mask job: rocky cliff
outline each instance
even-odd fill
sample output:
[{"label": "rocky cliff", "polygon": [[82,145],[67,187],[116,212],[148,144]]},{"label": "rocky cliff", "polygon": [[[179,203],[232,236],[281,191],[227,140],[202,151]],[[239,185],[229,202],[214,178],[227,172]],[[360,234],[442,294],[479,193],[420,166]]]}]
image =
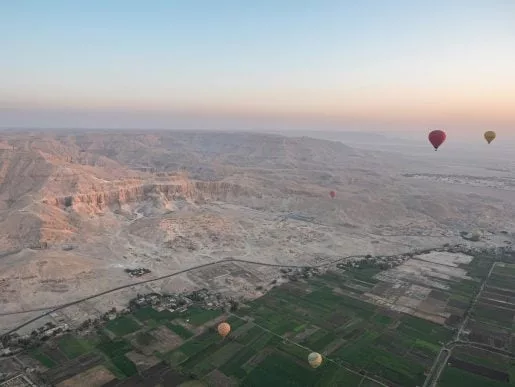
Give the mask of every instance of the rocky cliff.
[{"label": "rocky cliff", "polygon": [[52,198],[45,198],[43,202],[63,208],[74,208],[79,204],[84,204],[95,207],[98,210],[103,210],[107,207],[116,206],[120,206],[127,203],[141,201],[154,197],[160,196],[168,200],[174,200],[179,199],[196,201],[199,200],[229,200],[232,198],[240,196],[253,196],[260,197],[261,195],[250,189],[237,184],[226,182],[214,182],[186,181],[184,180],[180,182],[164,183],[148,183],[136,185],[132,185],[104,191],[93,191]]}]

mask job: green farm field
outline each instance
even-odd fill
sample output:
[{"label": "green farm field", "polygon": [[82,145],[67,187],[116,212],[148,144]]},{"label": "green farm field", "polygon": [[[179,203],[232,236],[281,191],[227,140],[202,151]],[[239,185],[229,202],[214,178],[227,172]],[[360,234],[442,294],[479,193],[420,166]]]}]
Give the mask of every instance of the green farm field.
[{"label": "green farm field", "polygon": [[[166,329],[175,344],[168,350],[151,350],[152,354],[178,372],[208,383],[214,371],[230,379],[237,385],[258,387],[279,385],[296,386],[422,386],[442,346],[454,340],[456,328],[439,324],[367,302],[361,296],[379,283],[374,277],[378,269],[357,269],[337,270],[312,279],[290,282],[276,287],[260,298],[240,305],[236,311],[228,312],[191,307],[185,312],[158,311],[147,307],[108,322],[94,334],[87,337],[79,337],[69,334],[59,338],[57,348],[51,351],[45,346],[32,351],[33,357],[53,370],[65,366],[70,360],[93,355],[101,356],[104,360],[103,364],[120,379],[131,377],[139,371],[126,354],[135,350],[134,343],[141,349],[162,342],[157,329]],[[489,386],[510,386],[513,362],[509,357],[476,348],[472,350],[463,345],[453,347],[448,366],[444,369],[439,381],[438,386],[469,387],[490,381]],[[469,279],[450,282],[447,290],[435,290],[436,297],[469,306],[489,271],[492,261],[485,258],[475,258],[470,265]],[[320,368],[312,369],[307,362],[308,354],[314,351],[322,353],[324,360]],[[231,326],[231,333],[223,340],[216,331],[217,322],[226,320]],[[507,324],[507,318],[501,317],[496,320],[499,324]],[[476,308],[483,307],[479,296]],[[497,288],[485,286],[493,293]],[[484,313],[478,310],[477,317]]]},{"label": "green farm field", "polygon": [[515,344],[513,336],[515,332],[515,265],[496,261],[482,291],[478,294],[477,301],[471,311],[467,325],[467,333],[460,344],[456,344],[452,349],[452,354],[440,379],[439,387],[468,386],[487,386],[492,387],[515,386]]}]

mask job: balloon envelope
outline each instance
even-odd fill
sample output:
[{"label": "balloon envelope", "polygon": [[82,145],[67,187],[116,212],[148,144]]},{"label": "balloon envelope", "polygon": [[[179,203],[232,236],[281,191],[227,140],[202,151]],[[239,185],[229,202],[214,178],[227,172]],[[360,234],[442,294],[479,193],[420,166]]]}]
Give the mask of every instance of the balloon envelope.
[{"label": "balloon envelope", "polygon": [[330,191],[330,194],[331,198],[334,198],[336,194],[335,191]]},{"label": "balloon envelope", "polygon": [[229,324],[225,322],[221,323],[220,323],[217,328],[218,332],[222,337],[226,337],[230,332],[231,328]]},{"label": "balloon envelope", "polygon": [[440,130],[434,130],[429,133],[428,138],[430,142],[436,150],[440,147],[445,140],[446,138],[446,134],[444,131]]},{"label": "balloon envelope", "polygon": [[484,137],[488,143],[489,144],[495,139],[496,135],[497,134],[493,131],[487,131],[484,133]]},{"label": "balloon envelope", "polygon": [[316,368],[321,365],[322,361],[322,357],[319,353],[313,352],[314,353],[310,353],[308,357],[308,361],[310,365],[312,368]]}]

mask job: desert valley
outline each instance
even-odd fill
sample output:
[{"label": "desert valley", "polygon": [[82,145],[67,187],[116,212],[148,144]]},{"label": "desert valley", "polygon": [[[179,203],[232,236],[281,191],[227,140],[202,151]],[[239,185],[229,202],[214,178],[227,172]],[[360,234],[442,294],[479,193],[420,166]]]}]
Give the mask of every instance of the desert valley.
[{"label": "desert valley", "polygon": [[[514,186],[481,186],[477,181],[488,181],[494,174],[491,169],[456,164],[443,171],[434,157],[423,158],[347,146],[340,142],[303,137],[285,137],[273,134],[194,132],[75,131],[35,132],[5,131],[0,139],[0,329],[5,333],[55,307],[114,288],[156,278],[205,264],[231,259],[278,265],[315,265],[361,255],[384,256],[450,244],[467,243],[462,237],[466,233],[481,233],[480,245],[505,246],[513,242],[515,228],[515,201],[511,200]],[[120,290],[66,309],[67,322],[75,324],[115,307],[122,308],[135,294],[153,291],[178,292],[197,289],[207,284],[230,296],[254,298],[266,291],[272,280],[279,278],[277,267],[231,262],[229,269],[216,272],[215,266]],[[496,178],[514,182],[513,169],[495,173]],[[437,174],[462,177],[440,181]],[[45,322],[40,320],[26,327],[27,332]],[[147,269],[143,276],[129,274],[136,269]],[[468,186],[462,176],[476,176]],[[330,199],[329,190],[336,190],[336,198]]]}]

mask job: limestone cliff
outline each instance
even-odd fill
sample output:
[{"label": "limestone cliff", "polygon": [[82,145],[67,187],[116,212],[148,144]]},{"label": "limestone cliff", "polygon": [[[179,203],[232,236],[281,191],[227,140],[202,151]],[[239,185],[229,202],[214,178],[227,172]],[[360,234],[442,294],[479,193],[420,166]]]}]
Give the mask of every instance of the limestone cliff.
[{"label": "limestone cliff", "polygon": [[98,210],[103,210],[107,207],[113,206],[120,206],[127,203],[146,200],[157,195],[162,195],[168,200],[184,199],[185,200],[230,200],[231,197],[244,196],[261,196],[259,194],[250,189],[237,184],[225,182],[214,182],[186,181],[184,180],[179,182],[163,183],[148,183],[136,185],[131,185],[114,189],[102,191],[92,191],[57,197],[44,199],[45,203],[54,205],[64,209],[70,207],[74,208],[79,204],[85,204],[93,207]]}]

